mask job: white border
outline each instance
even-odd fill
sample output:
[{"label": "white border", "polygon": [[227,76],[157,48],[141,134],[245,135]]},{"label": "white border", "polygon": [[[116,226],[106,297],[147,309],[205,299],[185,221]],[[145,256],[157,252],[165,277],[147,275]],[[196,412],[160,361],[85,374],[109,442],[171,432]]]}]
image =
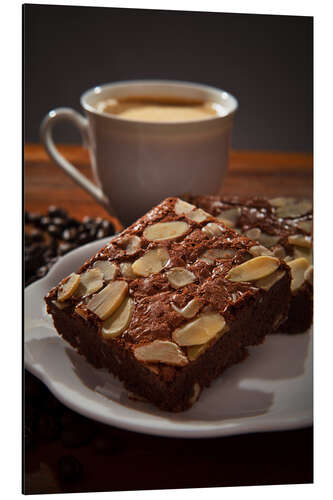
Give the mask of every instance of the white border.
[{"label": "white border", "polygon": [[[282,14],[287,15],[315,15],[315,102],[316,106],[315,121],[315,153],[316,261],[315,332],[324,332],[326,327],[327,335],[315,343],[315,410],[317,416],[315,458],[315,487],[307,485],[268,487],[230,488],[221,490],[231,498],[266,498],[268,493],[272,499],[279,497],[292,498],[297,494],[310,498],[317,494],[324,498],[331,489],[332,410],[328,406],[327,392],[330,388],[332,356],[331,314],[331,285],[326,264],[331,261],[332,236],[327,234],[327,228],[331,226],[331,219],[326,200],[331,198],[331,183],[332,103],[329,98],[333,85],[331,58],[332,34],[332,20],[330,2],[283,0],[278,2],[234,0],[228,2],[207,0],[132,1],[114,2],[99,1],[79,2],[68,1],[39,0],[39,4],[119,7],[221,12]],[[2,213],[11,213],[11,220],[4,221],[3,234],[12,234],[10,252],[8,246],[2,247],[2,262],[20,262],[20,243],[21,237],[16,224],[12,225],[12,220],[20,221],[21,194],[19,187],[21,183],[20,162],[21,116],[21,2],[11,0],[1,4],[1,24],[2,72],[1,85],[2,95],[8,95],[9,90],[14,99],[3,99],[2,104],[1,137],[5,139],[3,146],[5,153],[1,170],[6,169],[6,186],[1,197]],[[19,496],[20,480],[20,436],[17,431],[20,427],[20,414],[21,402],[19,397],[21,364],[18,354],[21,350],[19,309],[20,301],[16,299],[21,277],[16,265],[3,267],[3,280],[6,284],[1,293],[2,304],[6,304],[6,313],[9,319],[2,324],[6,334],[6,347],[9,351],[2,364],[2,373],[11,374],[11,383],[8,385],[8,378],[2,377],[2,401],[11,401],[12,412],[2,412],[2,429],[8,429],[3,438],[7,450],[1,454],[3,476],[2,489],[8,499]],[[111,498],[155,498],[157,494],[161,497],[178,498],[220,498],[221,488],[206,490],[178,490],[119,493],[113,493]],[[12,435],[18,436],[14,447]],[[84,494],[77,494],[75,498],[85,498]],[[53,499],[64,498],[59,495],[52,495]],[[100,493],[105,496],[111,493]]]}]

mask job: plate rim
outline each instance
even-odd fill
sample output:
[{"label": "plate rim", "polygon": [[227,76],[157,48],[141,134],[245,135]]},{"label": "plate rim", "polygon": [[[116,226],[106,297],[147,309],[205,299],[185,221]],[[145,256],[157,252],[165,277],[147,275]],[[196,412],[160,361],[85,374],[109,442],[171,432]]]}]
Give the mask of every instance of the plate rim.
[{"label": "plate rim", "polygon": [[[86,253],[89,249],[98,246],[97,251],[114,237],[109,237],[80,246],[59,259],[54,265],[46,276],[27,286],[24,291],[24,346],[24,367],[46,385],[51,392],[61,403],[80,414],[90,419],[126,430],[152,435],[179,438],[208,438],[265,432],[270,432],[305,428],[313,424],[313,408],[291,413],[271,414],[268,419],[267,414],[242,417],[233,417],[220,420],[213,420],[203,424],[201,420],[176,422],[168,419],[168,415],[176,415],[167,411],[165,419],[162,415],[154,415],[154,419],[142,420],[135,421],[135,412],[143,413],[139,409],[131,408],[131,415],[120,416],[108,412],[104,417],[63,395],[57,385],[47,373],[45,367],[37,363],[30,363],[25,356],[26,331],[25,324],[27,305],[27,297],[32,293],[34,288],[38,289],[44,285],[47,290],[46,284],[64,263],[72,258],[74,253]],[[114,406],[125,407],[122,403],[109,399],[109,405]],[[67,346],[66,342],[60,337],[62,341]]]}]

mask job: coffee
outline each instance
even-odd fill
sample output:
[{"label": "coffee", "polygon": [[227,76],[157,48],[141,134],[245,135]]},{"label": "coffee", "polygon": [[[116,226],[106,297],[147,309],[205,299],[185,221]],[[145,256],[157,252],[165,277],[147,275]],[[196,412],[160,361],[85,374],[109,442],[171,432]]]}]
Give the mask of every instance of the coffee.
[{"label": "coffee", "polygon": [[114,115],[127,120],[147,122],[185,122],[212,118],[223,114],[221,105],[210,101],[190,100],[162,97],[129,97],[124,99],[109,99],[98,102],[96,108],[98,111]]}]

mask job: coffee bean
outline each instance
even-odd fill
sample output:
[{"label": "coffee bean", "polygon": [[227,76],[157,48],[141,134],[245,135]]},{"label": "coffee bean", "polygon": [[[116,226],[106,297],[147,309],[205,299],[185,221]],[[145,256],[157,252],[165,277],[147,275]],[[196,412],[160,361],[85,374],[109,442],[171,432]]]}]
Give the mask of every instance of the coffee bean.
[{"label": "coffee bean", "polygon": [[99,239],[105,238],[107,236],[107,232],[104,228],[100,228],[100,230],[99,228],[96,234],[96,238]]},{"label": "coffee bean", "polygon": [[90,237],[88,233],[89,232],[84,231],[78,235],[78,243],[81,245],[86,243],[90,241],[91,241]]},{"label": "coffee bean", "polygon": [[24,241],[25,245],[31,245],[34,243],[39,243],[44,241],[44,237],[42,232],[40,230],[36,229],[32,229],[32,230],[26,233],[25,232]]},{"label": "coffee bean", "polygon": [[92,443],[92,446],[97,454],[104,455],[109,455],[117,453],[123,448],[121,441],[118,439],[110,436],[104,435],[100,435],[95,437]]},{"label": "coffee bean", "polygon": [[60,226],[60,227],[54,224],[50,224],[47,229],[47,232],[52,236],[56,238],[60,238],[60,237],[62,233],[62,226]]},{"label": "coffee bean", "polygon": [[42,215],[38,213],[29,213],[29,222],[30,224],[39,225],[42,217]]},{"label": "coffee bean", "polygon": [[77,233],[78,235],[77,229],[73,228],[67,228],[69,229],[65,229],[62,234],[62,239],[65,241],[75,241],[76,237],[77,239]]},{"label": "coffee bean", "polygon": [[66,227],[71,228],[71,227],[76,228],[78,228],[81,224],[81,222],[73,218],[67,218],[65,222],[66,222]]},{"label": "coffee bean", "polygon": [[62,443],[65,448],[77,448],[83,446],[87,444],[91,441],[93,435],[93,431],[92,427],[85,424],[81,424],[80,422],[76,422],[75,426],[64,429],[61,433],[60,438]]},{"label": "coffee bean", "polygon": [[57,438],[59,431],[58,426],[53,416],[44,414],[39,417],[37,424],[37,433],[39,438],[43,441],[51,441]]},{"label": "coffee bean", "polygon": [[92,225],[90,224],[94,223],[95,218],[94,220],[94,218],[89,216],[85,216],[82,221],[84,223],[82,224],[88,225]]},{"label": "coffee bean", "polygon": [[48,215],[51,217],[59,217],[64,219],[67,218],[67,211],[61,208],[54,206],[50,206],[48,209]]},{"label": "coffee bean", "polygon": [[114,228],[113,224],[109,221],[104,219],[101,225],[101,229],[102,227],[106,232],[107,235],[113,235],[115,231]]},{"label": "coffee bean", "polygon": [[40,226],[45,229],[47,229],[50,224],[52,224],[52,219],[48,216],[43,216],[40,220]]},{"label": "coffee bean", "polygon": [[82,465],[74,456],[70,455],[65,455],[60,458],[57,463],[58,474],[60,479],[64,481],[70,481],[78,479],[82,474]]}]

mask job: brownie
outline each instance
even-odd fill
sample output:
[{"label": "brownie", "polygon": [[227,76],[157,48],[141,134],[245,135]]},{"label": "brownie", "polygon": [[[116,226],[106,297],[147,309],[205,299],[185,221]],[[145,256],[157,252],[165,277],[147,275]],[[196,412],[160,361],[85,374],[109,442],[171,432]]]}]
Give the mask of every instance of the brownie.
[{"label": "brownie", "polygon": [[268,333],[277,328],[287,317],[290,295],[290,271],[285,262],[271,256],[258,254],[258,243],[238,233],[204,211],[177,198],[168,198],[114,238],[95,255],[86,261],[77,272],[71,274],[45,296],[48,312],[52,315],[55,327],[60,335],[97,368],[106,368],[124,382],[126,390],[153,403],[163,410],[180,411],[187,409],[198,399],[201,390],[229,366],[247,357],[247,346],[261,344]]},{"label": "brownie", "polygon": [[288,318],[280,327],[278,331],[291,334],[304,332],[309,329],[312,323],[313,311],[313,265],[312,248],[313,218],[312,203],[308,200],[283,197],[270,199],[256,196],[247,198],[220,196],[186,196],[187,200],[215,216],[239,232],[248,236],[271,250],[273,255],[283,258],[290,265],[293,280],[291,284],[292,294]]}]

